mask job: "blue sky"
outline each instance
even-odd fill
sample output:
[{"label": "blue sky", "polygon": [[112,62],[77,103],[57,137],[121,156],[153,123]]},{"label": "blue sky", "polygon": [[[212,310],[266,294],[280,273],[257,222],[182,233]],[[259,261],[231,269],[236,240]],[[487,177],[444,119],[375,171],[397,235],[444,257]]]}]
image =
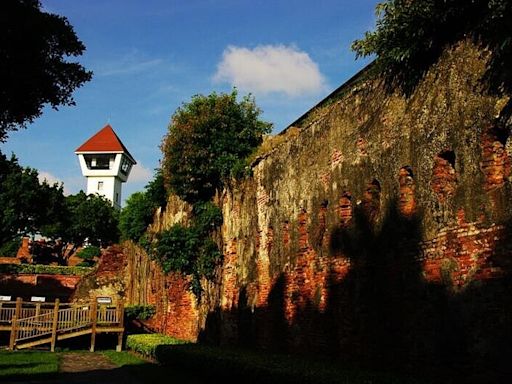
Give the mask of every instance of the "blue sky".
[{"label": "blue sky", "polygon": [[111,125],[138,162],[123,190],[123,200],[135,191],[142,190],[162,158],[159,146],[173,112],[193,95],[229,91],[236,85],[241,95],[252,93],[263,112],[262,118],[274,124],[274,133],[278,133],[367,64],[368,60],[357,60],[349,45],[375,25],[374,8],[378,1],[328,0],[307,1],[299,0],[138,0],[89,0],[85,1],[41,0],[45,11],[66,16],[87,48],[85,54],[77,60],[94,73],[93,79],[74,93],[76,106],[62,107],[57,111],[48,108],[28,129],[12,133],[6,143],[0,145],[0,150],[7,154],[14,151],[22,165],[35,168],[50,181],[63,181],[66,193],[74,193],[86,188],[74,150],[107,123]]}]

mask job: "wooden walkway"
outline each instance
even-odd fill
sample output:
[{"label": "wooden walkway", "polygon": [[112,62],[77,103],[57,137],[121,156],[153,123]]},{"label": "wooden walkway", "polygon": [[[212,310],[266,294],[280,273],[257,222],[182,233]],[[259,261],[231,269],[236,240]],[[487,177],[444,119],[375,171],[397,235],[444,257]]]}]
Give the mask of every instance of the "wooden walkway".
[{"label": "wooden walkway", "polygon": [[100,333],[118,333],[117,351],[121,351],[124,328],[124,308],[122,304],[117,306],[96,304],[96,302],[81,304],[60,303],[58,299],[53,303],[24,303],[20,298],[15,302],[0,302],[0,331],[10,331],[10,337],[9,350],[28,348],[49,343],[53,353],[57,341],[89,334],[91,335],[91,343],[90,350],[94,351],[96,335]]}]

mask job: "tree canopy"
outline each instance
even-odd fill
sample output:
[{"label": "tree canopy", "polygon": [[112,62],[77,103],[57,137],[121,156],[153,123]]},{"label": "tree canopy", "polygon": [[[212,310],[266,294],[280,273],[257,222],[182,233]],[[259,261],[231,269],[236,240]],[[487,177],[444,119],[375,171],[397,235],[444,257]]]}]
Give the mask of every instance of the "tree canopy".
[{"label": "tree canopy", "polygon": [[121,211],[119,219],[119,228],[122,240],[131,240],[138,242],[141,238],[152,221],[155,209],[159,207],[165,207],[167,200],[167,192],[165,188],[161,169],[157,169],[153,179],[145,186],[145,190],[141,192],[137,192],[131,195],[126,201],[126,205]]},{"label": "tree canopy", "polygon": [[39,233],[50,238],[60,238],[64,241],[80,245],[87,239],[93,244],[98,245],[116,241],[120,235],[117,228],[118,222],[118,213],[109,200],[97,195],[86,195],[83,191],[75,195],[63,196],[63,185],[55,184],[51,185],[45,181],[40,183],[37,170],[20,166],[14,154],[10,160],[0,152],[0,246],[27,234]]},{"label": "tree canopy", "polygon": [[85,45],[80,41],[66,18],[58,15],[42,12],[39,0],[2,0],[0,6],[0,142],[5,141],[9,132],[25,126],[41,115],[45,103],[56,109],[59,105],[74,105],[72,91],[91,79],[92,73],[76,62],[66,60],[71,56],[79,56],[85,51]]},{"label": "tree canopy", "polygon": [[468,38],[490,50],[491,56],[485,78],[489,91],[498,94],[512,92],[512,12],[512,3],[508,0],[387,0],[377,5],[377,22],[375,31],[365,33],[364,39],[356,40],[352,47],[358,57],[376,55],[375,65],[377,70],[384,74],[387,84],[392,87],[398,86],[406,93],[410,93],[431,65],[436,62],[444,49],[458,41]]},{"label": "tree canopy", "polygon": [[199,201],[208,201],[225,180],[230,177],[233,169],[241,162],[261,143],[263,134],[270,132],[272,125],[259,119],[260,110],[251,96],[246,96],[238,103],[237,98],[237,93],[235,89],[231,94],[219,94],[213,93],[207,96],[201,95],[194,96],[190,102],[184,104],[176,111],[172,117],[168,132],[164,139],[161,147],[164,155],[163,164],[164,177],[174,192],[184,200],[193,203]]},{"label": "tree canopy", "polygon": [[120,214],[119,224],[122,240],[132,240],[136,242],[140,239],[153,219],[154,206],[148,196],[147,192],[135,192],[126,200],[126,205],[122,210]]},{"label": "tree canopy", "polygon": [[82,244],[85,240],[94,245],[104,245],[115,242],[119,239],[119,232],[118,227],[119,213],[112,205],[110,201],[104,197],[99,195],[86,195],[82,190],[78,194],[67,196],[65,202],[66,208],[65,212],[67,219],[63,221],[64,226],[62,227],[61,234],[64,240],[77,244]]},{"label": "tree canopy", "polygon": [[63,186],[56,184],[50,185],[45,181],[39,182],[37,170],[30,168],[22,168],[14,155],[9,159],[0,152],[0,246],[21,235],[46,229],[51,233],[54,223],[60,221],[61,211],[64,205]]}]

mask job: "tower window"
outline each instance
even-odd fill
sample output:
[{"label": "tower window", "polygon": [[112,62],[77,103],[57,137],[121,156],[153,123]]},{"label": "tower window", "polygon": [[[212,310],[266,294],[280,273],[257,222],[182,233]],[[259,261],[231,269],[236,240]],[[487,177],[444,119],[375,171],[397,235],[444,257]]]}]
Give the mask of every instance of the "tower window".
[{"label": "tower window", "polygon": [[129,173],[131,166],[131,162],[124,156],[123,156],[121,164],[121,172],[126,175]]},{"label": "tower window", "polygon": [[116,192],[116,203],[119,203],[119,193]]},{"label": "tower window", "polygon": [[98,181],[97,190],[99,191],[103,190],[104,182],[102,181]]},{"label": "tower window", "polygon": [[115,156],[116,155],[106,154],[86,154],[88,155],[84,155],[84,159],[87,165],[88,169],[94,169],[103,170],[110,169],[110,164],[113,160]]}]

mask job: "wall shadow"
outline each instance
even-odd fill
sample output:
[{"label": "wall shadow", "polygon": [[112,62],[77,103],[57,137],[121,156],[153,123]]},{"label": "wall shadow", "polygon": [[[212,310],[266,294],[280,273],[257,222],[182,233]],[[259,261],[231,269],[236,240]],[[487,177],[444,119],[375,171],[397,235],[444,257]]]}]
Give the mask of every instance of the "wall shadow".
[{"label": "wall shadow", "polygon": [[[140,363],[109,369],[93,369],[74,372],[42,373],[31,374],[33,373],[15,374],[7,376],[2,375],[2,382],[7,384],[22,383],[67,383],[71,384],[76,383],[84,384],[88,383],[109,384],[139,384],[151,382],[152,383],[204,383],[206,375],[200,376],[196,373],[184,370],[173,366],[171,373],[169,367],[150,363]],[[17,365],[18,368],[27,370],[37,368],[45,363],[35,363],[31,364]],[[2,373],[2,367],[0,362],[0,373]]]},{"label": "wall shadow", "polygon": [[[47,302],[54,302],[57,298],[62,302],[69,302],[74,290],[71,288],[64,285],[56,278],[50,275],[38,275],[34,278],[36,279],[34,284],[26,282],[20,279],[24,276],[2,274],[0,277],[0,295],[12,296],[12,300],[16,300],[17,297],[21,297],[25,301],[30,301],[32,296],[44,296]],[[35,275],[29,275],[32,277]]]},{"label": "wall shadow", "polygon": [[446,281],[429,282],[424,277],[422,249],[422,217],[420,212],[406,217],[399,212],[399,201],[393,201],[379,224],[375,225],[362,209],[355,209],[350,225],[332,229],[329,249],[331,256],[350,259],[349,273],[340,279],[333,269],[328,274],[326,306],[320,310],[317,302],[309,301],[295,307],[295,314],[291,320],[285,316],[287,309],[300,293],[286,291],[286,281],[291,277],[284,274],[277,276],[266,307],[249,307],[245,287],[240,290],[238,307],[230,311],[217,311],[210,314],[198,340],[203,343],[224,343],[228,332],[233,338],[233,327],[237,330],[234,342],[240,346],[302,354],[316,358],[320,356],[361,369],[420,375],[428,381],[451,383],[504,383],[512,372],[512,366],[509,362],[512,355],[512,282],[510,272],[512,265],[512,222],[506,222],[489,263],[504,270],[501,277],[475,280],[457,291]]}]

